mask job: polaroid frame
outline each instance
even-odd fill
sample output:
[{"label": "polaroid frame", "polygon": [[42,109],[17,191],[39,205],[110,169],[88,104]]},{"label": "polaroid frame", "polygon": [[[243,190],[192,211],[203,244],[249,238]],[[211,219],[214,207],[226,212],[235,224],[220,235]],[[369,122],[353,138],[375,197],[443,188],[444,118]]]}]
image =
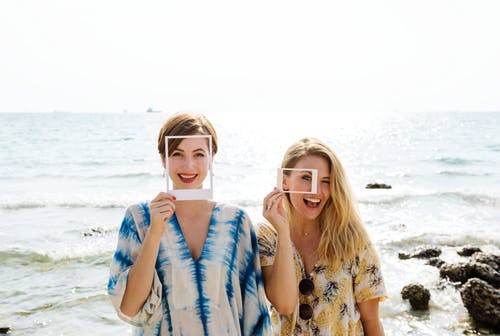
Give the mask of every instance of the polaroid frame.
[{"label": "polaroid frame", "polygon": [[[309,194],[313,194],[317,193],[318,170],[316,169],[302,168],[278,168],[277,171],[278,171],[277,176],[277,187],[281,192],[286,193],[296,193]],[[311,172],[311,191],[287,191],[283,190],[283,171],[307,171]]]},{"label": "polaroid frame", "polygon": [[[212,155],[212,135],[184,135],[182,136],[165,136],[165,151],[166,177],[166,191],[167,193],[176,197],[176,200],[205,200],[213,198],[213,184]],[[207,138],[209,142],[209,180],[210,178],[209,185],[210,187],[207,189],[204,188],[200,189],[170,189],[169,163],[168,140],[171,139],[178,139],[180,138],[184,139],[201,138]]]}]

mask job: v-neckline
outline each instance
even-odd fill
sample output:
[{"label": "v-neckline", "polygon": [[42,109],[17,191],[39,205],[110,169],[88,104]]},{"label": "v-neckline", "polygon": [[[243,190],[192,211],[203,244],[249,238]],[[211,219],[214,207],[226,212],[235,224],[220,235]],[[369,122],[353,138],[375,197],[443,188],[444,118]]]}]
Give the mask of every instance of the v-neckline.
[{"label": "v-neckline", "polygon": [[295,254],[298,259],[301,270],[302,276],[308,278],[312,277],[312,275],[317,267],[319,266],[319,259],[317,259],[313,265],[310,273],[307,273],[307,271],[303,260],[301,255],[293,242],[293,240],[291,243]]},{"label": "v-neckline", "polygon": [[191,262],[195,264],[199,263],[202,259],[206,252],[207,247],[207,243],[213,223],[215,222],[214,217],[215,210],[218,208],[219,204],[215,203],[213,207],[211,212],[208,226],[207,231],[199,257],[195,260],[190,250],[183,232],[178,220],[177,216],[175,212],[172,218],[175,226],[178,233],[181,238],[182,248],[187,250],[188,255]]}]

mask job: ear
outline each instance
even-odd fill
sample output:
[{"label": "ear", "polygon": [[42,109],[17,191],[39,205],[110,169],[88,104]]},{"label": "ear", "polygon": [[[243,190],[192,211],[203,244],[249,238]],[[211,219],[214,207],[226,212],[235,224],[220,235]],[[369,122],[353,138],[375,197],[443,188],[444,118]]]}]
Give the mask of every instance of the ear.
[{"label": "ear", "polygon": [[165,169],[166,167],[166,160],[165,155],[164,157],[161,153],[160,155],[161,159],[163,168]]},{"label": "ear", "polygon": [[289,191],[288,178],[288,176],[283,174],[282,179],[282,185],[283,191]]}]

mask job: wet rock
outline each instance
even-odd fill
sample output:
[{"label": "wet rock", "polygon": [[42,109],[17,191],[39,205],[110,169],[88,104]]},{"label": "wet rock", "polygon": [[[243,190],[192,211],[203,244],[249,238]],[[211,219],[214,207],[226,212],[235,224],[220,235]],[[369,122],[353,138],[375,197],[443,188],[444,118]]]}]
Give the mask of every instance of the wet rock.
[{"label": "wet rock", "polygon": [[437,257],[432,257],[431,259],[430,257],[427,263],[428,265],[437,267],[438,268],[445,264],[445,261]]},{"label": "wet rock", "polygon": [[12,328],[10,327],[0,327],[0,335],[4,335],[9,334],[12,330]]},{"label": "wet rock", "polygon": [[500,328],[500,291],[481,279],[475,278],[471,278],[464,284],[460,290],[461,299],[472,318],[477,322],[484,324],[484,325],[498,329]]},{"label": "wet rock", "polygon": [[498,272],[500,272],[500,255],[488,254],[481,252],[479,252],[472,255],[471,261],[474,261],[480,263],[486,264],[490,266]]},{"label": "wet rock", "polygon": [[368,183],[365,188],[368,189],[390,189],[393,187],[390,185],[388,185],[384,183]]},{"label": "wet rock", "polygon": [[438,257],[442,252],[440,248],[436,247],[418,247],[414,252],[409,254],[403,253],[399,253],[398,255],[399,259],[420,258],[424,258],[428,259],[434,257]]},{"label": "wet rock", "polygon": [[482,252],[480,248],[468,245],[466,246],[465,246],[456,252],[461,256],[468,257],[473,255],[473,254],[478,252]]},{"label": "wet rock", "polygon": [[492,267],[486,264],[470,261],[470,262],[450,264],[443,264],[440,268],[440,275],[442,278],[446,278],[453,282],[459,282],[463,284],[469,279],[475,277],[483,280],[495,287],[500,287],[500,273],[498,272]]},{"label": "wet rock", "polygon": [[465,283],[471,276],[469,264],[464,262],[465,263],[445,264],[440,267],[440,277],[449,279],[452,282],[456,282]]},{"label": "wet rock", "polygon": [[403,287],[401,294],[403,299],[408,299],[413,310],[428,310],[428,305],[430,298],[430,292],[423,285],[416,283],[413,284],[410,284]]},{"label": "wet rock", "polygon": [[95,228],[90,228],[83,232],[82,233],[83,236],[100,236],[104,234],[105,232],[106,231],[102,228],[99,227]]},{"label": "wet rock", "polygon": [[487,264],[479,263],[475,262],[471,262],[472,266],[472,272],[471,272],[473,277],[476,277],[485,281],[496,288],[500,288],[500,272],[497,271],[492,267]]}]

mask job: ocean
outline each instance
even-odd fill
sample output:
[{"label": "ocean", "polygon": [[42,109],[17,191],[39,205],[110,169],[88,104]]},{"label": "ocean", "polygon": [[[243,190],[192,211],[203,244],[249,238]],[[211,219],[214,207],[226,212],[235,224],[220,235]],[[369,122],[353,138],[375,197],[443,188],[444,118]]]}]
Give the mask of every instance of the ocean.
[{"label": "ocean", "polygon": [[[441,258],[450,262],[465,260],[455,252],[466,244],[477,246],[486,252],[498,254],[500,245],[500,113],[426,113],[355,120],[315,119],[313,115],[284,119],[270,125],[264,120],[211,117],[219,134],[219,151],[214,162],[214,192],[216,200],[240,205],[246,209],[255,223],[261,221],[261,200],[274,187],[277,168],[288,145],[305,136],[314,136],[328,143],[341,158],[358,201],[361,216],[379,253],[389,297],[380,307],[380,315],[387,335],[463,335],[494,334],[484,329],[475,329],[455,287],[439,279],[439,270],[418,259],[400,260],[397,253],[410,252],[422,245],[439,246],[443,252]],[[11,335],[127,335],[130,327],[118,318],[106,294],[109,266],[116,244],[118,231],[126,206],[151,199],[166,187],[156,146],[157,132],[166,117],[165,113],[122,114],[49,113],[15,114],[2,113],[0,117],[0,298],[0,327],[11,327]],[[400,294],[402,286],[418,281],[431,291],[430,311],[414,312]],[[366,184],[375,182],[390,184],[392,189],[365,189]]]}]

